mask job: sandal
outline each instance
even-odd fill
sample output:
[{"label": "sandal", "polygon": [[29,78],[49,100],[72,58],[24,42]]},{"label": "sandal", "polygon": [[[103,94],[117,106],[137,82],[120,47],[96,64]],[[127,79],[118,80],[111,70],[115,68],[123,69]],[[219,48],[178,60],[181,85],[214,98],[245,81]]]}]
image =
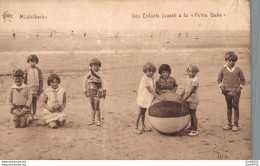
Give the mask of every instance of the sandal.
[{"label": "sandal", "polygon": [[99,126],[101,126],[101,121],[97,121],[96,125]]},{"label": "sandal", "polygon": [[90,122],[86,124],[88,125],[92,125],[96,123],[93,121]]},{"label": "sandal", "polygon": [[151,132],[152,129],[148,127],[144,126],[142,126],[141,131],[144,132]]},{"label": "sandal", "polygon": [[137,128],[136,128],[132,131],[137,134],[142,134],[142,132]]}]

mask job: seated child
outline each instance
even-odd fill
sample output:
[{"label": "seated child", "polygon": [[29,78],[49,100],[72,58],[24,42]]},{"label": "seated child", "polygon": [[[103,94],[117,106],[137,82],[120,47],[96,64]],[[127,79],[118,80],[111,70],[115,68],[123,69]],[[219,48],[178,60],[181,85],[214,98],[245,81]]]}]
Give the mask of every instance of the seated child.
[{"label": "seated child", "polygon": [[29,109],[32,101],[32,97],[30,89],[24,84],[23,85],[24,77],[24,73],[22,70],[18,69],[13,71],[13,79],[15,83],[10,89],[9,92],[8,98],[8,102],[10,110],[11,115],[12,113],[12,117],[13,123],[15,128],[21,127],[22,128],[26,127],[32,120],[32,117]]},{"label": "seated child", "polygon": [[44,95],[43,108],[44,106],[44,114],[43,119],[44,119],[46,124],[47,124],[53,129],[55,129],[59,127],[57,126],[62,126],[65,124],[66,120],[66,116],[63,112],[64,109],[66,105],[66,93],[65,89],[60,86],[59,87],[60,81],[60,77],[56,74],[52,74],[48,77],[48,81],[47,82],[50,87],[45,90]]},{"label": "seated child", "polygon": [[171,71],[171,69],[169,65],[167,64],[162,64],[159,69],[159,74],[161,75],[159,79],[156,82],[156,90],[157,94],[161,95],[162,94],[167,92],[171,92],[175,93],[177,89],[178,85],[176,82],[176,80],[172,77],[170,77]]}]

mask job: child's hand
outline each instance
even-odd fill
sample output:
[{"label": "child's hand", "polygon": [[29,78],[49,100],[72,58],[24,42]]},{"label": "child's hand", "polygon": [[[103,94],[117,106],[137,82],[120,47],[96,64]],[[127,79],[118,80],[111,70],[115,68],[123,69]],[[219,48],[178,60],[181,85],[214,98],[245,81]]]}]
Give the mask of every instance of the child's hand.
[{"label": "child's hand", "polygon": [[166,98],[162,97],[158,97],[159,100],[162,101],[166,101]]},{"label": "child's hand", "polygon": [[225,88],[224,86],[219,87],[221,88],[222,92],[222,94],[226,95],[228,92]]},{"label": "child's hand", "polygon": [[187,99],[183,98],[185,99],[182,98],[180,102],[181,105],[185,104],[183,103],[186,102]]},{"label": "child's hand", "polygon": [[25,112],[23,108],[18,114],[20,116],[24,116],[26,112]]},{"label": "child's hand", "polygon": [[105,100],[106,96],[106,90],[103,90],[103,97]]},{"label": "child's hand", "polygon": [[231,95],[234,96],[236,96],[236,90],[233,90]]},{"label": "child's hand", "polygon": [[87,99],[89,97],[87,93],[88,92],[84,92],[84,93]]},{"label": "child's hand", "polygon": [[243,89],[239,86],[236,90],[236,94],[240,94],[241,93],[241,89]]},{"label": "child's hand", "polygon": [[25,108],[24,109],[23,107],[22,112],[27,113],[29,113],[29,110]]}]

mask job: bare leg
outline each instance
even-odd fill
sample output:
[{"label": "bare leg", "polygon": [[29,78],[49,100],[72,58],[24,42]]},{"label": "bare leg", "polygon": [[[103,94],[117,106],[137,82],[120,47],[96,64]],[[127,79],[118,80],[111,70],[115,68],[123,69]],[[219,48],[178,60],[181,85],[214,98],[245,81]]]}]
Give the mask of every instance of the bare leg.
[{"label": "bare leg", "polygon": [[94,99],[92,98],[90,98],[90,101],[92,109],[92,121],[95,121],[95,106]]},{"label": "bare leg", "polygon": [[100,100],[94,100],[95,108],[95,109],[97,116],[97,120],[100,121],[100,110],[99,103],[100,105]]},{"label": "bare leg", "polygon": [[53,129],[54,129],[58,128],[57,123],[54,121],[53,121],[48,124],[50,128],[51,127]]}]

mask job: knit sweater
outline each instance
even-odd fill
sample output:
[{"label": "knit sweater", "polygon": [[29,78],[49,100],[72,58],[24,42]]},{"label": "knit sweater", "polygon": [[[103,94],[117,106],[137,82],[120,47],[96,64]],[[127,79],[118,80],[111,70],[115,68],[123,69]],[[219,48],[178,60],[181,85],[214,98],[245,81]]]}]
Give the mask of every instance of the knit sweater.
[{"label": "knit sweater", "polygon": [[[37,93],[39,96],[43,91],[43,82],[42,71],[37,67],[33,68],[27,68],[25,71],[25,78],[24,83],[30,87],[32,91],[32,93]],[[36,71],[38,72],[33,72]]]},{"label": "knit sweater", "polygon": [[9,90],[8,97],[8,104],[10,109],[14,107],[14,106],[18,106],[18,105],[20,106],[25,105],[29,107],[31,104],[32,100],[32,96],[29,88],[24,84],[22,84],[19,88],[18,86],[14,84]]},{"label": "knit sweater", "polygon": [[224,86],[226,89],[231,91],[235,89],[239,86],[243,87],[245,84],[245,80],[244,75],[242,71],[239,67],[233,67],[231,70],[227,67],[229,66],[224,66],[224,68],[222,68],[220,72],[217,80],[219,85],[222,86]]}]

